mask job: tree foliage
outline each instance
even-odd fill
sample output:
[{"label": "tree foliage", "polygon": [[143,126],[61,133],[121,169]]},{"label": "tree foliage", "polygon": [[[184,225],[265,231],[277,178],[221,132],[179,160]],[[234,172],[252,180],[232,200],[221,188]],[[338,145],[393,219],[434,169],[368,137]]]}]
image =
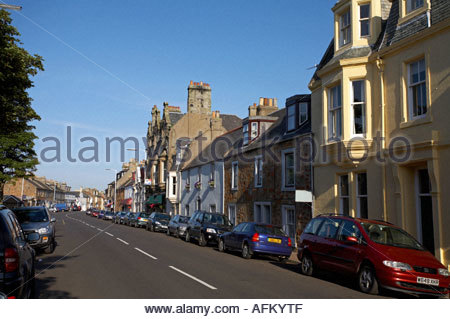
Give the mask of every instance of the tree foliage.
[{"label": "tree foliage", "polygon": [[22,47],[19,38],[20,34],[15,27],[10,24],[12,20],[8,12],[0,9],[0,202],[3,197],[3,188],[5,183],[13,178],[26,176],[33,173],[38,162],[34,147],[34,140],[38,137],[32,132],[35,128],[30,122],[41,119],[32,107],[32,99],[26,91],[34,86],[31,77],[36,75],[39,70],[43,71],[42,57],[30,54]]}]

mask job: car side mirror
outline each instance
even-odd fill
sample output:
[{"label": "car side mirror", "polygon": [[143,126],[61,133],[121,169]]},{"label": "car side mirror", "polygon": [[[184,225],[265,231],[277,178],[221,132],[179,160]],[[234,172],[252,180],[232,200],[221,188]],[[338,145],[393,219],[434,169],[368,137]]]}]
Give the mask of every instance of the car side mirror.
[{"label": "car side mirror", "polygon": [[32,233],[31,233],[27,235],[26,234],[26,238],[27,242],[32,244],[38,241],[40,237],[38,233],[34,232]]},{"label": "car side mirror", "polygon": [[351,236],[348,236],[346,239],[347,242],[351,244],[359,244],[359,239],[355,237]]},{"label": "car side mirror", "polygon": [[54,223],[56,223],[56,218],[51,218],[51,222]]}]

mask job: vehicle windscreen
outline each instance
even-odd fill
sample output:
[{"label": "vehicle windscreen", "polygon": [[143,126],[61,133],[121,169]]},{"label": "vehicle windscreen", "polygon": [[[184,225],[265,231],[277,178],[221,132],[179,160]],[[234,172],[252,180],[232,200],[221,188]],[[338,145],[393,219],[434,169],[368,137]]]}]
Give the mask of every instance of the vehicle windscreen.
[{"label": "vehicle windscreen", "polygon": [[401,229],[394,227],[378,224],[368,223],[366,222],[361,224],[369,236],[371,240],[379,244],[403,248],[421,250],[425,250],[423,246],[410,235],[406,232]]},{"label": "vehicle windscreen", "polygon": [[222,225],[227,226],[231,225],[231,224],[226,216],[222,215],[206,214],[205,214],[203,222],[206,223],[217,225]]},{"label": "vehicle windscreen", "polygon": [[169,221],[170,219],[170,215],[160,214],[156,214],[155,217],[155,219],[160,220],[165,220]]},{"label": "vehicle windscreen", "polygon": [[180,216],[179,219],[179,223],[188,223],[189,219],[189,217],[185,216]]},{"label": "vehicle windscreen", "polygon": [[48,222],[48,216],[44,209],[28,209],[26,210],[15,210],[14,212],[18,219],[21,224],[25,223],[42,222]]},{"label": "vehicle windscreen", "polygon": [[281,227],[269,225],[255,225],[255,232],[260,234],[264,234],[274,236],[287,236],[284,232]]},{"label": "vehicle windscreen", "polygon": [[150,214],[146,213],[140,213],[140,215],[139,216],[143,218],[148,218]]}]

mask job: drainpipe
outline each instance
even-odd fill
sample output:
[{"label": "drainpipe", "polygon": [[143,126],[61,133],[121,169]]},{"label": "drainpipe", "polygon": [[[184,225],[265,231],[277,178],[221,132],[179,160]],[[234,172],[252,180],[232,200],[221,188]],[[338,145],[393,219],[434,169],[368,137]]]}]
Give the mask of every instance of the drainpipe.
[{"label": "drainpipe", "polygon": [[428,28],[432,27],[431,26],[431,10],[429,7],[426,12],[427,16],[427,20]]},{"label": "drainpipe", "polygon": [[[380,94],[381,124],[381,148],[380,152],[384,153],[384,151],[386,148],[386,127],[385,108],[384,75],[384,63],[382,59],[378,56],[376,63],[379,72],[380,84]],[[386,188],[387,186],[387,176],[386,161],[382,166],[383,173],[382,176],[382,181],[383,185],[382,189],[383,193],[383,219],[388,222],[387,203],[387,192]]]}]

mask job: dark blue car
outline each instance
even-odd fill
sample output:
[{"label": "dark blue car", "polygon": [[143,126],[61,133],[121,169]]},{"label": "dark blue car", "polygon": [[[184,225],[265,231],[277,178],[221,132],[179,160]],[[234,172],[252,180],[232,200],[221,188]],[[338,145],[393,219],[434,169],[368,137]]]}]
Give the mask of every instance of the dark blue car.
[{"label": "dark blue car", "polygon": [[278,259],[282,262],[286,261],[290,256],[292,252],[292,241],[284,232],[281,227],[272,225],[250,222],[245,222],[234,227],[232,231],[220,235],[218,245],[219,251],[234,250],[241,251],[243,258],[250,259],[255,254],[271,255],[280,258]]}]

